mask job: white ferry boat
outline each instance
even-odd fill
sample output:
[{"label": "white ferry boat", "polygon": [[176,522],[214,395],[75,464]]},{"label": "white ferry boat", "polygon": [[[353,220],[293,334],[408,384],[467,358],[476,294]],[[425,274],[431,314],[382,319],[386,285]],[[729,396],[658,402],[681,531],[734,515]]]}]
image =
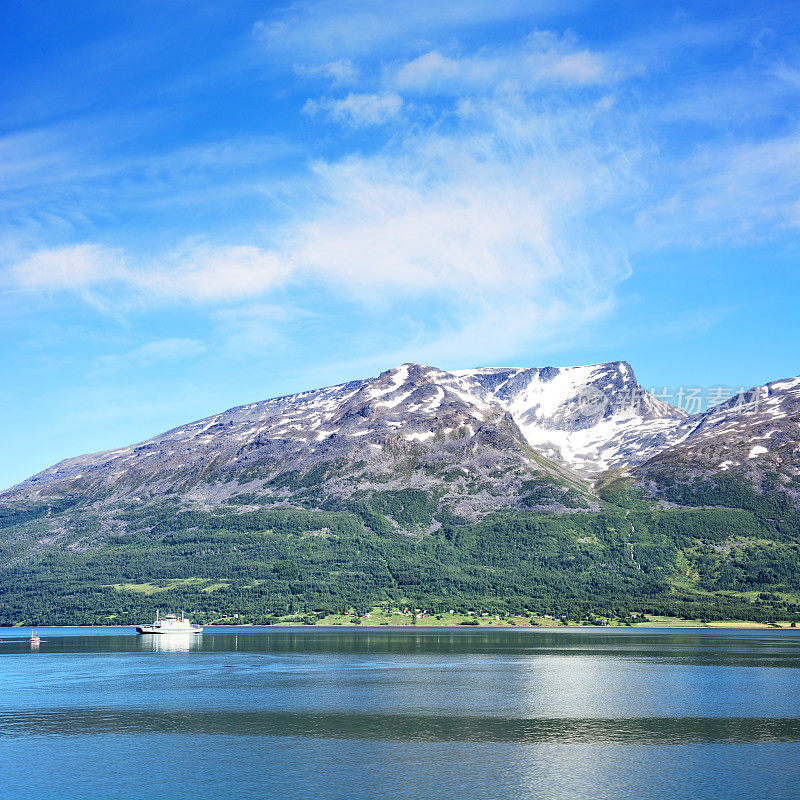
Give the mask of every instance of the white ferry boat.
[{"label": "white ferry boat", "polygon": [[160,618],[158,608],[155,621],[148,625],[136,626],[137,633],[142,634],[166,634],[181,633],[192,634],[201,633],[203,629],[202,626],[193,626],[188,618],[185,617],[182,610],[179,616],[170,613]]}]

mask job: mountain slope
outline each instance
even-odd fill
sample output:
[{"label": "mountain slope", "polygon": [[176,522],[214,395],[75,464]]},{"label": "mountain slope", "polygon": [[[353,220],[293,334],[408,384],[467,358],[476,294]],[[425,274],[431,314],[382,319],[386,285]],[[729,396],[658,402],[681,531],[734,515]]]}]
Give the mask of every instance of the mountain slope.
[{"label": "mountain slope", "polygon": [[271,503],[310,502],[319,506],[376,491],[415,489],[436,493],[438,506],[471,518],[494,509],[544,507],[562,511],[597,507],[586,480],[610,469],[626,471],[652,495],[685,504],[702,504],[699,497],[681,491],[724,472],[722,483],[743,482],[758,494],[777,490],[797,502],[800,378],[772,382],[691,417],[643,391],[626,361],[570,368],[486,368],[449,373],[429,366],[405,364],[372,378],[245,405],[180,427],[136,445],[65,460],[0,494],[1,513],[32,514],[31,505],[45,510],[75,502],[107,506],[124,501],[174,497],[212,507],[244,495],[268,497]]},{"label": "mountain slope", "polygon": [[451,500],[457,513],[525,503],[531,481],[542,481],[553,488],[545,505],[571,506],[575,495],[589,497],[588,485],[570,469],[532,451],[511,415],[474,380],[425,366],[407,364],[369,379],[239,407],[167,432],[135,446],[69,459],[36,475],[0,496],[8,502],[42,501],[47,498],[73,496],[104,502],[161,497],[177,492],[183,499],[215,505],[239,494],[269,491],[277,502],[313,491],[328,498],[344,498],[371,488],[394,489],[406,488],[435,489]]},{"label": "mountain slope", "polygon": [[761,502],[772,503],[778,495],[783,503],[800,506],[800,377],[772,382],[752,389],[690,419],[692,429],[685,438],[632,469],[631,474],[646,487],[650,494],[689,505],[709,504],[750,507]]}]

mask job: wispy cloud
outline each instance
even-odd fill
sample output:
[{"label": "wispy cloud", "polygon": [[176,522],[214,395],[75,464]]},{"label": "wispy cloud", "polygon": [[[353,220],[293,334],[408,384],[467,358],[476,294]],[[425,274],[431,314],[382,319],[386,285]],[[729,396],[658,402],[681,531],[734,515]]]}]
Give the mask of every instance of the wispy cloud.
[{"label": "wispy cloud", "polygon": [[111,370],[127,368],[134,368],[138,369],[166,362],[180,361],[189,358],[196,357],[206,352],[208,346],[202,341],[197,339],[176,337],[163,339],[147,342],[127,352],[111,355],[99,356],[95,362],[96,366],[104,370]]},{"label": "wispy cloud", "polygon": [[347,86],[357,82],[361,74],[359,68],[348,58],[342,58],[316,65],[295,64],[294,69],[297,74],[304,77],[315,77],[327,79],[336,87]]},{"label": "wispy cloud", "polygon": [[304,112],[313,115],[324,113],[334,121],[347,123],[356,127],[385,124],[399,115],[402,109],[403,101],[397,93],[369,94],[357,94],[351,93],[342,99],[322,98],[318,100],[309,99],[303,108]]},{"label": "wispy cloud", "polygon": [[[663,69],[676,49],[719,47],[740,40],[747,28],[737,21],[718,26],[679,19],[627,46],[592,47],[573,33],[533,28],[530,4],[512,1],[449,4],[326,2],[296,2],[254,25],[252,35],[260,52],[282,63],[299,83],[293,102],[326,131],[304,151],[313,153],[281,188],[282,220],[261,218],[256,210],[233,234],[221,226],[200,236],[182,231],[154,252],[99,244],[89,237],[65,246],[29,248],[5,270],[5,285],[31,293],[73,293],[100,308],[140,311],[180,303],[212,309],[228,340],[253,343],[274,339],[278,304],[297,307],[302,294],[326,293],[360,311],[381,307],[389,317],[409,308],[426,308],[412,347],[431,355],[478,347],[497,355],[568,336],[614,311],[616,290],[630,273],[629,251],[672,243],[746,240],[797,227],[800,152],[795,135],[765,136],[757,130],[766,110],[750,107],[736,122],[753,126],[751,138],[724,133],[736,114],[717,110],[748,106],[758,76],[770,76],[771,108],[782,106],[797,86],[794,66],[754,61],[742,75],[686,84],[681,93],[662,83],[657,101],[648,103],[648,71]],[[105,199],[120,188],[152,207],[178,196],[202,196],[209,208],[237,186],[236,179],[263,197],[281,141],[273,137],[237,137],[134,158],[95,159],[74,143],[47,152],[48,141],[62,141],[41,131],[36,137],[0,141],[17,165],[5,180],[32,201],[60,170],[51,213],[77,228],[72,215],[102,213],[103,202],[61,202],[73,180],[87,198],[101,184]],[[491,22],[526,18],[529,33],[474,45],[465,33]],[[703,124],[704,135],[678,154],[660,146],[666,118],[673,125]],[[536,7],[539,21],[557,5],[543,2]],[[45,201],[36,213],[51,212]]]},{"label": "wispy cloud", "polygon": [[0,240],[5,258],[27,250],[46,239],[73,240],[99,228],[122,227],[121,220],[131,215],[149,215],[147,226],[157,228],[166,209],[219,206],[254,198],[264,198],[265,189],[276,181],[277,164],[298,153],[298,147],[275,135],[238,136],[199,143],[177,145],[152,152],[144,152],[136,146],[136,136],[165,124],[154,113],[113,118],[107,115],[36,127],[23,132],[0,136]]},{"label": "wispy cloud", "polygon": [[51,291],[70,290],[79,290],[124,278],[127,272],[121,255],[115,251],[92,244],[81,244],[65,247],[38,251],[26,259],[13,265],[11,271],[13,279],[20,288],[34,290],[42,289]]},{"label": "wispy cloud", "polygon": [[505,90],[529,91],[547,84],[568,87],[592,86],[613,84],[622,77],[622,64],[615,64],[608,56],[580,47],[571,36],[559,36],[551,32],[539,31],[528,36],[522,44],[466,55],[448,55],[436,50],[425,53],[411,60],[398,63],[386,68],[385,77],[387,84],[401,91],[458,93],[493,90],[499,87]]},{"label": "wispy cloud", "polygon": [[645,228],[650,241],[664,243],[682,242],[697,245],[712,242],[745,242],[771,236],[782,230],[800,228],[800,140],[794,135],[755,142],[705,146],[688,158],[672,164],[671,193],[664,199],[643,210],[637,217],[638,226]]},{"label": "wispy cloud", "polygon": [[117,305],[130,309],[156,307],[175,302],[218,303],[261,295],[283,282],[291,270],[291,265],[277,253],[246,245],[216,247],[196,242],[188,242],[175,250],[164,254],[154,264],[137,262],[119,251],[91,244],[85,244],[39,251],[10,267],[9,276],[19,288],[32,291],[61,292],[75,292],[97,307],[106,308]]},{"label": "wispy cloud", "polygon": [[[379,50],[382,56],[408,47],[409,42],[424,42],[471,27],[504,21],[529,18],[534,14],[542,18],[555,11],[565,12],[565,3],[554,0],[539,0],[533,3],[522,0],[462,0],[457,3],[420,3],[415,0],[400,0],[373,2],[369,0],[299,0],[292,3],[282,12],[267,19],[258,20],[253,27],[253,36],[271,54],[296,60],[298,52],[323,62],[344,55],[352,59],[369,55]],[[573,2],[567,5],[576,8],[584,6],[586,2]]]},{"label": "wispy cloud", "polygon": [[469,109],[461,108],[456,127],[446,134],[431,128],[401,136],[378,153],[315,162],[309,182],[315,197],[305,210],[273,237],[278,246],[216,246],[192,241],[146,264],[113,251],[85,245],[37,253],[12,269],[20,285],[30,290],[79,291],[100,306],[122,300],[131,307],[178,302],[213,304],[266,297],[278,287],[315,285],[361,307],[394,307],[399,303],[434,302],[438,308],[424,328],[429,354],[479,346],[509,353],[522,342],[544,341],[564,335],[577,321],[595,318],[613,307],[614,287],[629,274],[624,248],[612,237],[593,228],[591,217],[617,205],[635,182],[630,169],[639,156],[634,146],[604,143],[594,128],[603,119],[592,103],[581,111],[546,110],[515,94],[472,101]]}]

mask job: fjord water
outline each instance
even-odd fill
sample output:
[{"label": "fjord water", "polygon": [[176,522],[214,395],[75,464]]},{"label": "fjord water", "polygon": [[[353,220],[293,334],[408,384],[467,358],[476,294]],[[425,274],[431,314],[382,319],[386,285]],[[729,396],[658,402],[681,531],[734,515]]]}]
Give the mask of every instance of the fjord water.
[{"label": "fjord water", "polygon": [[796,631],[641,630],[621,629],[207,629],[202,635],[135,636],[130,629],[41,629],[39,646],[27,641],[31,631],[0,629],[0,789],[1,798],[227,798],[589,798],[795,798],[800,796],[800,634]]}]

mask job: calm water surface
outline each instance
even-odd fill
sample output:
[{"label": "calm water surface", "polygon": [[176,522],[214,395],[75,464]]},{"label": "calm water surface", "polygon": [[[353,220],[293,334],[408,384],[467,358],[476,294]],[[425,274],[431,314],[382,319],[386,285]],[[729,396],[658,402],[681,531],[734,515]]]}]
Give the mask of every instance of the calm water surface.
[{"label": "calm water surface", "polygon": [[148,798],[338,798],[458,798],[731,798],[800,798],[800,631],[546,630],[208,628],[201,636],[136,636],[131,629],[39,629],[41,644],[31,645],[29,629],[0,630],[0,798]]}]

